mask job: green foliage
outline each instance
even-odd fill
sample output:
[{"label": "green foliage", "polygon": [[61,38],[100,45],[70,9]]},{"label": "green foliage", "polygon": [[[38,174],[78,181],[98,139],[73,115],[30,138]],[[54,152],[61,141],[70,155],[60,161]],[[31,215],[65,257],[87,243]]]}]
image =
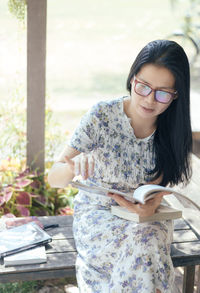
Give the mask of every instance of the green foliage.
[{"label": "green foliage", "polygon": [[62,148],[63,141],[62,143],[62,138],[67,136],[67,133],[62,133],[61,128],[61,126],[57,123],[53,117],[53,112],[50,108],[46,108],[45,113],[45,158],[46,162],[50,162],[54,161],[55,154],[58,150]]},{"label": "green foliage", "polygon": [[[1,152],[0,159],[4,159],[8,160],[11,158],[21,162],[23,162],[25,158],[26,154],[26,107],[25,98],[22,93],[22,87],[20,84],[18,87],[9,99],[2,100],[0,106],[0,138],[1,136],[0,145]],[[46,157],[45,155],[46,162],[53,162],[55,154],[58,149],[61,148],[63,135],[58,124],[53,118],[52,111],[51,109],[47,108],[45,112],[45,149]]]},{"label": "green foliage", "polygon": [[[73,214],[73,197],[78,191],[69,187],[64,189],[52,189],[49,185],[46,179],[46,174],[40,174],[36,172],[30,172],[26,167],[26,107],[25,98],[23,94],[22,86],[19,85],[8,99],[2,100],[0,106],[0,147],[1,151],[0,156],[0,216],[10,213],[16,216],[42,215]],[[62,147],[62,137],[65,135],[60,132],[60,127],[53,118],[53,113],[48,107],[45,112],[45,145],[46,173],[53,162],[56,151]]]},{"label": "green foliage", "polygon": [[8,8],[11,14],[15,16],[18,20],[24,22],[25,18],[26,10],[27,3],[26,0],[8,0]]},{"label": "green foliage", "polygon": [[[195,24],[199,24],[200,16],[200,0],[170,0],[172,9],[180,12],[182,16],[183,24],[183,31],[187,33],[188,32],[190,32],[189,28],[193,25]],[[182,14],[181,12],[179,11],[182,11]],[[183,7],[183,11],[182,9]],[[185,27],[185,31],[184,29]]]},{"label": "green foliage", "polygon": [[25,154],[26,144],[26,133],[25,126],[26,128],[25,119],[25,107],[24,98],[20,94],[20,89],[17,89],[11,98],[2,101],[0,105],[0,125],[1,123],[0,136],[1,138],[0,143],[1,155],[3,154],[5,159],[10,157],[20,159],[24,158]]},{"label": "green foliage", "polygon": [[31,172],[29,169],[19,172],[21,164],[16,164],[15,160],[5,161],[5,159],[0,167],[0,176],[1,182],[5,182],[0,188],[0,216],[7,214],[11,214],[15,216],[36,216],[55,215],[60,214],[65,215],[69,215],[73,214],[73,199],[78,190],[71,187],[70,186],[65,188],[59,189],[55,189],[50,187],[47,181],[46,175],[36,172]]},{"label": "green foliage", "polygon": [[27,281],[25,282],[20,282],[10,283],[0,284],[0,292],[3,293],[35,293],[37,288],[38,290],[38,282],[36,281]]}]

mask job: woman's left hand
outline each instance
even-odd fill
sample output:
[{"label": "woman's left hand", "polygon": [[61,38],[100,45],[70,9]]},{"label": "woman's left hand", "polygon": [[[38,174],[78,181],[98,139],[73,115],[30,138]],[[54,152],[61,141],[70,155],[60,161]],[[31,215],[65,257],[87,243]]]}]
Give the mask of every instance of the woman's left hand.
[{"label": "woman's left hand", "polygon": [[168,192],[164,191],[156,194],[154,198],[150,199],[144,204],[137,203],[133,203],[126,199],[124,197],[117,194],[112,193],[108,193],[108,197],[109,196],[113,199],[121,206],[126,208],[130,211],[134,213],[136,213],[140,216],[145,217],[153,215],[160,204],[164,195],[169,194]]}]

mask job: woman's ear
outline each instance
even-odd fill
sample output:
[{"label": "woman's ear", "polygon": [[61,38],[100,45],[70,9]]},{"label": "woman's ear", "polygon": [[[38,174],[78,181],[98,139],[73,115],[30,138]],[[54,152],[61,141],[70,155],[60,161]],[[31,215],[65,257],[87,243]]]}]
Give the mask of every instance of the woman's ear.
[{"label": "woman's ear", "polygon": [[134,81],[134,76],[133,76],[130,81],[130,85],[132,86],[132,84]]}]

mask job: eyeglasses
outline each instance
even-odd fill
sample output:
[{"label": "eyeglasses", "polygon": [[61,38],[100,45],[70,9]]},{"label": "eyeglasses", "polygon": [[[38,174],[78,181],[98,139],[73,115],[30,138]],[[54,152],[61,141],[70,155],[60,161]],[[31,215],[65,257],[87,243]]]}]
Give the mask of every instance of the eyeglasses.
[{"label": "eyeglasses", "polygon": [[154,94],[154,98],[157,102],[165,104],[169,103],[172,99],[176,99],[177,97],[177,91],[173,93],[171,92],[160,90],[156,90],[151,87],[148,85],[140,81],[138,81],[135,77],[134,82],[134,89],[135,93],[141,96],[146,97],[152,93],[152,92],[156,93]]}]

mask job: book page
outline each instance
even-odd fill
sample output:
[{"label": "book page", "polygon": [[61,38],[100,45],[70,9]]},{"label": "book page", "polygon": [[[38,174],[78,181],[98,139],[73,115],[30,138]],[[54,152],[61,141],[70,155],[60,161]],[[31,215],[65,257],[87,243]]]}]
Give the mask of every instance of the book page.
[{"label": "book page", "polygon": [[133,195],[133,193],[127,193],[119,191],[120,190],[105,188],[105,187],[93,185],[94,186],[89,186],[78,181],[71,181],[70,184],[74,187],[81,190],[92,193],[95,193],[101,195],[107,196],[108,193],[115,193],[120,195],[134,202]]},{"label": "book page", "polygon": [[138,201],[143,204],[148,200],[155,197],[156,193],[164,191],[173,193],[173,189],[168,187],[164,187],[159,185],[150,184],[146,184],[146,185],[139,186],[134,192],[133,197],[136,201]]}]

